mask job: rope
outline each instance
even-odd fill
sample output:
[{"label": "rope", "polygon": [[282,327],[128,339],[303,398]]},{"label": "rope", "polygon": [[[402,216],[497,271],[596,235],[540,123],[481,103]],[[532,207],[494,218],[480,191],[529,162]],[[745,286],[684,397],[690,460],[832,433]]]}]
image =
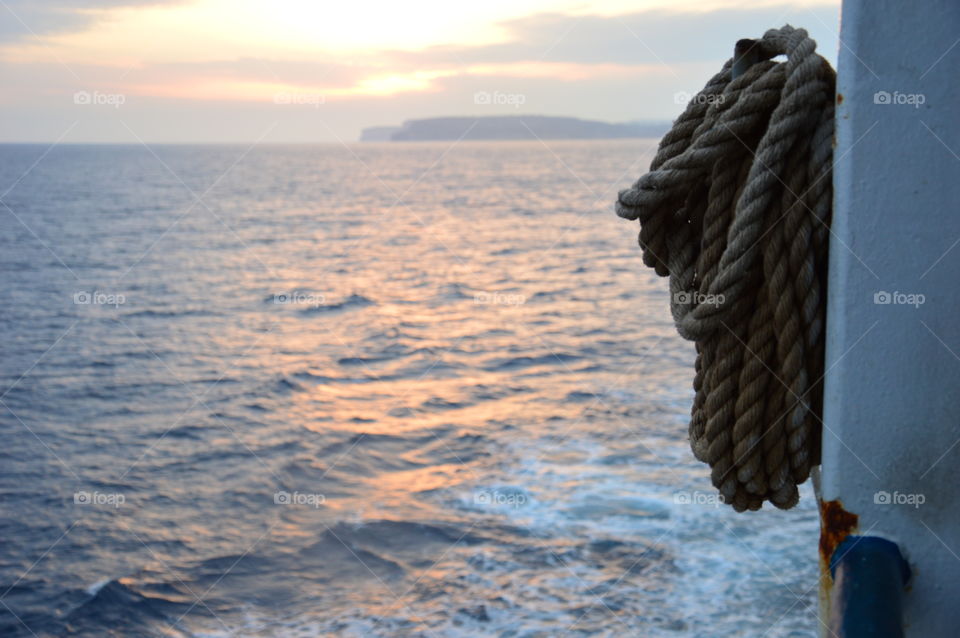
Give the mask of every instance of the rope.
[{"label": "rope", "polygon": [[[732,58],[692,101],[663,138],[649,171],[630,188],[619,193],[616,209],[619,216],[641,222],[639,238],[645,264],[669,279],[672,315],[680,335],[696,343],[695,394],[688,436],[695,456],[712,467],[711,480],[726,502],[739,511],[759,509],[765,499],[786,510],[798,503],[798,486],[819,461],[823,363],[826,258],[832,199],[831,177],[835,74],[804,30],[788,26],[768,31],[748,49],[751,65],[736,76]],[[783,53],[786,62],[771,61]]]}]

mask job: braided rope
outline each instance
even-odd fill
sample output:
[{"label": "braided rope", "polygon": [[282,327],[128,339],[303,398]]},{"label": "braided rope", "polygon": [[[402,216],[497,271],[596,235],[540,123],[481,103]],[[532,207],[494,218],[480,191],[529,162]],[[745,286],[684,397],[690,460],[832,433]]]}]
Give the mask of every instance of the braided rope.
[{"label": "braided rope", "polygon": [[[712,467],[712,481],[726,501],[738,511],[759,509],[765,499],[784,510],[794,506],[799,498],[797,486],[808,478],[811,466],[818,463],[824,335],[825,274],[832,195],[831,176],[835,74],[804,30],[788,26],[768,31],[749,51],[756,62],[732,80],[733,59],[694,97],[663,139],[649,171],[630,188],[619,193],[616,209],[619,216],[639,222],[643,262],[661,276],[669,276],[672,315],[680,335],[696,342],[695,394],[688,436],[695,456]],[[771,61],[776,55],[787,55],[786,62]]]}]

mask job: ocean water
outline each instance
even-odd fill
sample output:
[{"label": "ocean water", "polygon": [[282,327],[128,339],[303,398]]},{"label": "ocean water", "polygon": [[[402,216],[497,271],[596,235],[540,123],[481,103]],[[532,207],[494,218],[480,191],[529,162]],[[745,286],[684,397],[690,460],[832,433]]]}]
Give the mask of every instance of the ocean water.
[{"label": "ocean water", "polygon": [[0,260],[5,282],[0,349],[0,636],[425,636],[777,636],[816,636],[817,517],[808,486],[797,509],[739,514],[716,502],[706,467],[694,461],[685,441],[694,349],[670,325],[665,282],[641,265],[635,227],[613,215],[611,201],[649,164],[656,140],[578,142],[437,143],[294,146],[0,146]]}]

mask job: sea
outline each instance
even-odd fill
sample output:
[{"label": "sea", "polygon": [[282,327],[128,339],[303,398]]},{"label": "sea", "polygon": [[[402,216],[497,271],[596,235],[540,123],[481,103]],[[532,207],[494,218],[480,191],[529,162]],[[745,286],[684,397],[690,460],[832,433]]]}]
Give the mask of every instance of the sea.
[{"label": "sea", "polygon": [[0,262],[5,286],[0,321],[0,635],[7,637],[137,637],[494,636],[508,638],[579,636],[811,638],[817,635],[817,511],[807,484],[796,509],[738,513],[719,502],[705,466],[694,460],[686,442],[695,352],[670,323],[666,282],[641,264],[636,225],[615,217],[612,202],[650,164],[657,140],[433,142],[294,145],[0,145]]}]

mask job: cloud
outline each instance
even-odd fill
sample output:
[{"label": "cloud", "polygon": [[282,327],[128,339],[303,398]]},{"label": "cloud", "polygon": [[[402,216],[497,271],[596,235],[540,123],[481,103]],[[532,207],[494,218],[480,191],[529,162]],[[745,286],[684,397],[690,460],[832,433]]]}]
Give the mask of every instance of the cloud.
[{"label": "cloud", "polygon": [[124,7],[131,7],[181,4],[184,0],[5,0],[0,8],[0,14],[6,14],[0,21],[0,42],[10,42],[25,38],[61,32],[73,32],[83,29],[96,21],[99,11]]},{"label": "cloud", "polygon": [[[502,23],[507,37],[500,43],[476,46],[435,46],[416,51],[388,50],[344,57],[328,52],[308,61],[249,58],[204,62],[148,65],[131,73],[128,80],[144,92],[163,84],[184,84],[184,78],[227,86],[249,83],[252,90],[242,92],[249,100],[272,87],[284,86],[340,94],[351,92],[378,94],[377,85],[397,86],[399,91],[382,91],[378,93],[442,91],[461,77],[482,77],[486,83],[512,83],[514,78],[525,78],[531,82],[567,82],[632,81],[668,75],[677,81],[693,69],[716,67],[732,54],[732,43],[742,37],[759,36],[768,28],[791,21],[807,24],[827,57],[835,57],[837,7],[800,9],[785,5],[752,10],[722,9],[697,13],[655,10],[615,16],[539,14]],[[699,87],[682,81],[683,90],[694,90]],[[196,96],[205,99],[209,92]]]},{"label": "cloud", "polygon": [[[252,141],[265,123],[279,122],[271,141],[330,141],[333,135],[353,140],[363,126],[397,124],[406,119],[446,115],[490,115],[500,113],[567,115],[615,121],[673,118],[678,112],[675,94],[696,92],[732,52],[733,43],[740,38],[760,36],[766,29],[788,23],[807,28],[828,60],[836,60],[838,5],[801,8],[784,5],[754,9],[720,9],[700,12],[644,11],[616,16],[541,14],[503,22],[503,39],[495,44],[434,46],[415,51],[383,50],[344,55],[329,51],[294,52],[260,57],[223,55],[223,59],[143,62],[125,65],[85,64],[63,56],[64,65],[38,58],[18,63],[0,61],[6,88],[0,96],[0,139],[34,140],[55,139],[76,119],[76,141],[129,141],[129,132],[116,121],[121,115],[154,141]],[[124,109],[79,108],[71,98],[76,91],[125,94]],[[475,92],[523,94],[522,105],[477,105]],[[322,106],[314,108],[318,100],[282,105],[273,102],[278,92],[313,98],[322,96]],[[98,6],[130,4],[116,0],[85,3]],[[36,5],[48,9],[62,4],[46,2]]]},{"label": "cloud", "polygon": [[836,5],[803,8],[783,5],[752,9],[722,9],[699,12],[652,10],[616,16],[539,14],[500,23],[508,35],[504,42],[481,46],[464,47],[452,45],[431,47],[417,52],[392,52],[396,60],[413,66],[434,63],[468,66],[477,64],[543,60],[586,64],[661,65],[722,59],[732,55],[733,43],[740,38],[761,36],[765,30],[793,21],[824,37],[819,47],[835,57],[838,44],[839,15]]},{"label": "cloud", "polygon": [[372,64],[348,64],[331,55],[325,59],[308,61],[253,58],[244,58],[193,63],[174,63],[150,65],[133,71],[129,77],[136,82],[176,82],[185,77],[312,86],[319,86],[347,88],[363,77],[382,71],[379,66]]}]

